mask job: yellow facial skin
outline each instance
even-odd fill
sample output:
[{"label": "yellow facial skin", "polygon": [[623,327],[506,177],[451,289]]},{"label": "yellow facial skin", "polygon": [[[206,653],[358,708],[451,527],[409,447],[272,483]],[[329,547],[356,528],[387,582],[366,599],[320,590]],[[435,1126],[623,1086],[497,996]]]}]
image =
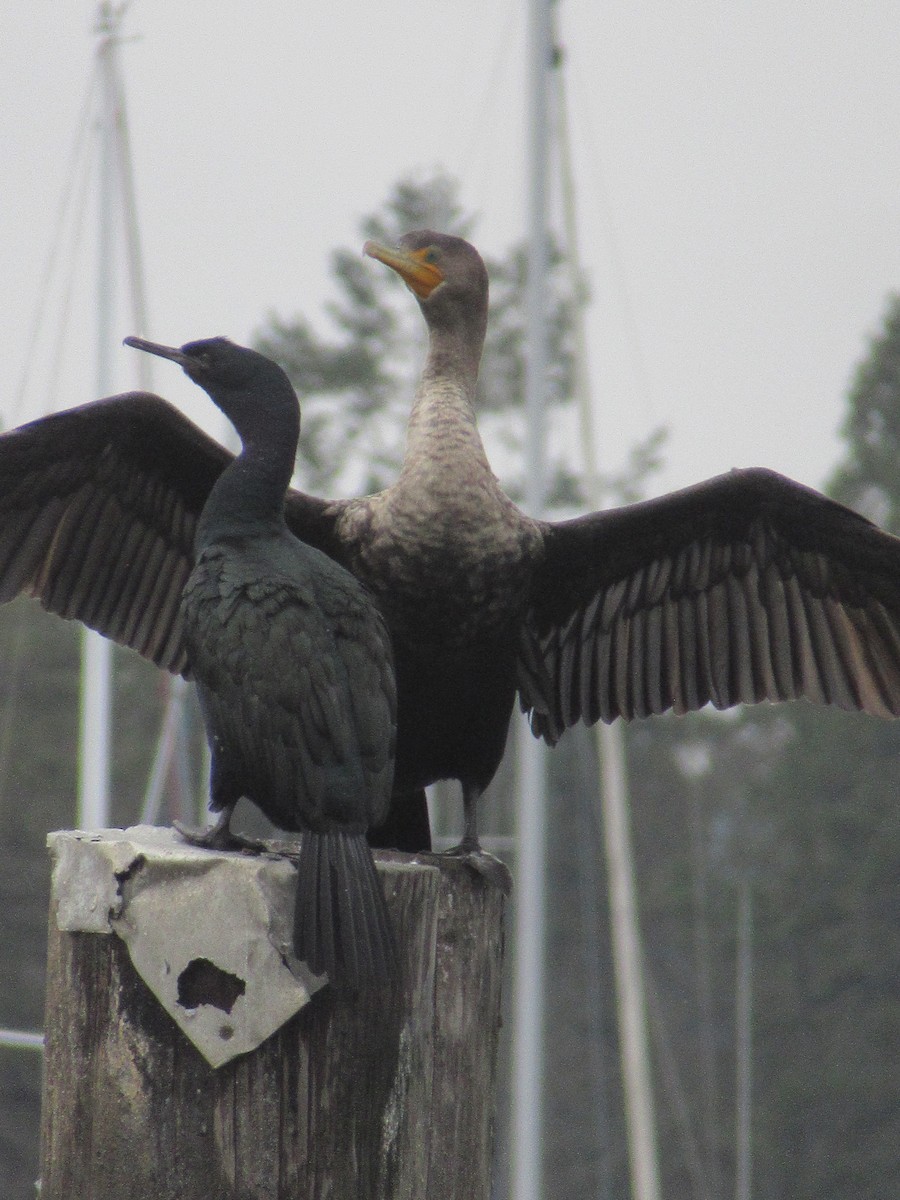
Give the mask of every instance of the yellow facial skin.
[{"label": "yellow facial skin", "polygon": [[428,247],[412,251],[399,247],[394,247],[373,241],[366,241],[362,253],[383,263],[398,273],[415,295],[421,299],[427,299],[445,277],[433,259],[434,252]]}]

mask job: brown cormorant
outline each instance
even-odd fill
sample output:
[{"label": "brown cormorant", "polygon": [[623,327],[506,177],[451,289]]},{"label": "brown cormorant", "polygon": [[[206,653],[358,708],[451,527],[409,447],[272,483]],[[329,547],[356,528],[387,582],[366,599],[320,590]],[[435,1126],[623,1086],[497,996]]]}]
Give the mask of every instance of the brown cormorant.
[{"label": "brown cormorant", "polygon": [[[395,247],[365,247],[403,277],[417,297],[431,335],[428,356],[410,420],[406,457],[397,483],[373,497],[331,502],[290,491],[285,508],[288,528],[353,572],[376,597],[393,636],[398,692],[397,762],[391,811],[378,843],[414,850],[428,844],[423,786],[442,777],[459,778],[465,798],[467,848],[476,842],[475,803],[499,764],[516,691],[536,733],[552,744],[573,723],[800,697],[886,716],[900,715],[900,542],[836,502],[766,469],[737,470],[664,497],[556,523],[524,516],[501,491],[486,459],[476,425],[473,399],[487,316],[487,276],[480,256],[466,241],[426,231],[408,235]],[[0,438],[0,601],[27,590],[53,611],[76,618],[177,672],[186,664],[178,599],[192,565],[193,528],[211,487],[231,456],[160,399],[139,392],[96,402],[46,418]]]},{"label": "brown cormorant", "polygon": [[296,454],[301,419],[296,396],[283,370],[262,355],[221,338],[193,342],[177,349],[130,337],[125,343],[177,362],[231,420],[241,439],[242,451],[218,477],[206,496],[194,535],[194,561],[180,601],[183,649],[196,687],[211,750],[210,807],[223,815],[206,834],[184,833],[197,844],[226,848],[237,842],[228,825],[239,798],[250,798],[279,828],[302,831],[294,928],[294,951],[316,974],[327,973],[331,982],[352,988],[390,982],[396,971],[396,951],[384,897],[366,837],[366,828],[384,819],[390,801],[396,733],[396,697],[389,635],[381,615],[358,581],[329,558],[296,538],[284,521],[284,502]]}]

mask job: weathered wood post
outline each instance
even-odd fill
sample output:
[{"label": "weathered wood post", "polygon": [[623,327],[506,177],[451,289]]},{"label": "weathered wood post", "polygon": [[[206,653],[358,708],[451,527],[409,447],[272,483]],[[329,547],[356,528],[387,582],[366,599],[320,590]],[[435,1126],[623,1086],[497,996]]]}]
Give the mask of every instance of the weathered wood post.
[{"label": "weathered wood post", "polygon": [[489,1197],[501,971],[503,894],[466,869],[384,854],[377,859],[401,948],[404,976],[398,996],[342,997],[303,973],[289,951],[294,867],[282,857],[215,854],[186,846],[170,830],[138,829],[50,835],[55,864],[49,938],[41,1200],[296,1200],[300,1198],[344,1200],[485,1200]]}]

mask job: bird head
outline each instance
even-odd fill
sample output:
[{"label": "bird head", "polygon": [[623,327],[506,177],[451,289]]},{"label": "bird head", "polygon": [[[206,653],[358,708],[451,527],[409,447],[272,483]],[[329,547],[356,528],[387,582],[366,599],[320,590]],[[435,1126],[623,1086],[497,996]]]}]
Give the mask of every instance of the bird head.
[{"label": "bird head", "polygon": [[254,350],[238,345],[223,336],[190,342],[180,347],[171,347],[136,337],[126,337],[124,344],[178,363],[192,380],[204,389],[217,406],[229,417],[243,440],[260,429],[267,419],[282,418],[299,427],[299,407],[296,395],[284,371],[274,362]]},{"label": "bird head", "polygon": [[387,265],[401,277],[418,300],[429,327],[479,324],[483,327],[486,320],[488,293],[488,277],[482,258],[473,246],[461,238],[428,230],[406,233],[394,246],[371,240],[364,244],[363,253]]},{"label": "bird head", "polygon": [[211,383],[228,388],[245,389],[259,371],[261,362],[269,362],[264,357],[221,336],[190,342],[180,347],[171,347],[136,337],[124,338],[124,344],[173,361],[181,365],[187,375],[201,386],[206,387]]}]

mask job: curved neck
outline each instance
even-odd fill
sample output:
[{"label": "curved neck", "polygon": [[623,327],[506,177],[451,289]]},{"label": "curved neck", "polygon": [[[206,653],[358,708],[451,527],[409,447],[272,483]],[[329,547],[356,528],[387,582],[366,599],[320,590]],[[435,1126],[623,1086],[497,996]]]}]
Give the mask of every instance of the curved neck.
[{"label": "curved neck", "polygon": [[242,440],[242,451],[226,468],[213,486],[199,520],[195,540],[197,550],[228,537],[275,533],[284,527],[284,501],[293,470],[299,433],[299,409],[292,395],[290,403],[266,403],[264,397],[255,396],[251,413],[228,411],[223,404],[219,406],[233,422]]}]

